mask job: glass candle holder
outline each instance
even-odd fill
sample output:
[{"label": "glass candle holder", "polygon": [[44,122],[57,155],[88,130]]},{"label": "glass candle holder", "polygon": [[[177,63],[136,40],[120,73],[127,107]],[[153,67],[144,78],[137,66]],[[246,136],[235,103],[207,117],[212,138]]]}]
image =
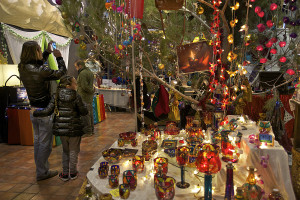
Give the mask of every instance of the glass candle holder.
[{"label": "glass candle holder", "polygon": [[171,200],[174,198],[175,194],[175,184],[176,182],[174,178],[166,176],[167,177],[159,177],[156,179],[155,186],[155,190],[156,196],[158,200]]},{"label": "glass candle holder", "polygon": [[102,166],[106,166],[109,170],[109,163],[107,162],[101,162],[100,164],[100,168]]},{"label": "glass candle holder", "polygon": [[109,182],[109,186],[113,189],[118,187],[119,185],[119,179],[118,175],[109,175],[109,180],[108,178]]},{"label": "glass candle holder", "polygon": [[138,143],[137,139],[132,139],[131,142],[132,147],[136,147],[138,144]]},{"label": "glass candle holder", "polygon": [[122,200],[123,199],[128,199],[128,198],[130,194],[130,186],[126,184],[120,184],[119,187],[119,194]]},{"label": "glass candle holder", "polygon": [[154,159],[154,169],[156,173],[160,173],[159,172],[166,175],[168,171],[168,159],[163,157],[158,157]]},{"label": "glass candle holder", "polygon": [[107,166],[100,166],[98,169],[98,174],[101,179],[103,179],[107,177],[108,175],[108,170]]},{"label": "glass candle holder", "polygon": [[188,163],[189,157],[189,153],[190,149],[186,146],[180,146],[182,147],[177,147],[176,152],[176,160],[181,169],[181,182],[179,182],[175,185],[178,187],[184,189],[184,188],[188,188],[190,185],[189,183],[185,182],[184,168],[187,163]]},{"label": "glass candle holder", "polygon": [[125,144],[125,140],[121,138],[119,138],[118,141],[118,145],[119,147],[123,147]]},{"label": "glass candle holder", "polygon": [[145,165],[144,166],[145,162],[145,158],[142,156],[137,155],[133,157],[132,162],[132,166],[134,171],[138,173],[142,173],[144,171]]},{"label": "glass candle holder", "polygon": [[120,173],[120,169],[119,165],[112,165],[111,168],[111,175],[117,175],[117,177]]},{"label": "glass candle holder", "polygon": [[123,182],[124,184],[128,184],[130,188],[131,191],[134,191],[136,189],[137,183],[137,176],[134,170],[127,170],[123,172]]}]

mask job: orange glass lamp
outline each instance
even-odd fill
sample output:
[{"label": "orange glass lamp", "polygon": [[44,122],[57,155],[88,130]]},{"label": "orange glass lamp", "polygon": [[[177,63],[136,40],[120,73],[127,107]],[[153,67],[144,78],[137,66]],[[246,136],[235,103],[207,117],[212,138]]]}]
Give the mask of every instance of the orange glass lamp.
[{"label": "orange glass lamp", "polygon": [[204,135],[201,126],[200,128],[200,124],[198,120],[194,120],[192,125],[191,127],[187,129],[187,137],[186,139],[189,145],[194,145],[202,143],[203,139],[204,139]]},{"label": "orange glass lamp", "polygon": [[205,173],[205,184],[204,189],[205,187],[204,196],[203,200],[212,200],[212,174],[214,174],[219,172],[221,168],[221,162],[219,156],[219,148],[217,145],[211,144],[204,144],[201,151],[199,152],[198,157],[196,161],[196,165],[199,172]]},{"label": "orange glass lamp", "polygon": [[256,184],[256,180],[255,175],[254,173],[256,169],[253,167],[249,167],[248,170],[249,170],[249,174],[246,180],[247,183],[243,184],[244,196],[245,199],[252,200],[261,199],[262,197],[262,189],[257,185]]},{"label": "orange glass lamp", "polygon": [[189,160],[189,156],[190,148],[186,146],[180,146],[182,147],[177,147],[176,152],[176,160],[181,169],[181,182],[176,183],[176,186],[182,189],[188,188],[190,185],[189,183],[185,182],[185,177],[184,172],[185,164],[186,166]]}]

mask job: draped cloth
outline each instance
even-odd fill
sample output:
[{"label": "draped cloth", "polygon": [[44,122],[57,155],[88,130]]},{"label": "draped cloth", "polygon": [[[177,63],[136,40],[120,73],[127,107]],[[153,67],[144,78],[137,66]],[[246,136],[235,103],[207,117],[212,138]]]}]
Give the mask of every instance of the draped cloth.
[{"label": "draped cloth", "polygon": [[[61,53],[67,67],[68,65],[69,50],[70,46],[71,38],[67,38],[43,31],[39,31],[29,32],[21,30],[18,29],[3,23],[1,23],[4,32],[4,36],[7,42],[10,54],[14,63],[14,64],[18,64],[20,61],[20,57],[22,49],[22,46],[24,42],[32,40],[37,42],[42,48],[43,50],[46,45],[46,44],[52,40],[56,42],[57,46],[57,48]],[[56,59],[53,59],[54,65],[56,66],[52,66],[50,67],[54,69],[56,68],[57,70],[57,66]]]}]

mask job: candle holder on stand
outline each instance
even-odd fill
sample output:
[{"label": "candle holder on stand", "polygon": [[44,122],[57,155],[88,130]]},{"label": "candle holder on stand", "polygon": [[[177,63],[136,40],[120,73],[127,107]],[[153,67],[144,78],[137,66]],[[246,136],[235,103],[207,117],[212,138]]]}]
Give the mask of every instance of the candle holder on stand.
[{"label": "candle holder on stand", "polygon": [[201,199],[208,200],[212,200],[212,174],[218,173],[220,171],[221,167],[221,162],[219,156],[219,148],[217,145],[211,144],[203,144],[202,149],[199,153],[196,162],[196,166],[199,172],[205,173],[205,181],[204,186],[205,190],[204,193],[204,197],[200,198]]},{"label": "candle holder on stand", "polygon": [[225,196],[224,198],[228,200],[235,200],[234,193],[234,188],[233,177],[233,173],[234,165],[233,167],[232,162],[229,161],[227,165],[226,164],[227,171],[227,175],[225,191]]},{"label": "candle holder on stand", "polygon": [[176,186],[183,189],[187,188],[191,185],[189,183],[185,182],[185,176],[184,171],[185,166],[188,162],[189,158],[189,151],[190,151],[189,147],[185,146],[180,146],[182,147],[177,147],[176,152],[176,160],[181,169],[181,182],[176,183]]}]

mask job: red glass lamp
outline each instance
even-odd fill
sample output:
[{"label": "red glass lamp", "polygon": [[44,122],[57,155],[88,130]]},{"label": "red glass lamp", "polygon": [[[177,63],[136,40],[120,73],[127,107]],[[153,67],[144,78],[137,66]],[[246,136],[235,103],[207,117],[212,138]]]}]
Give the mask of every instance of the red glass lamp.
[{"label": "red glass lamp", "polygon": [[186,146],[180,146],[182,147],[177,147],[176,152],[176,160],[181,169],[181,182],[179,182],[175,185],[178,187],[184,189],[189,187],[190,185],[189,183],[185,182],[184,169],[185,165],[188,163],[189,157],[190,148]]}]

